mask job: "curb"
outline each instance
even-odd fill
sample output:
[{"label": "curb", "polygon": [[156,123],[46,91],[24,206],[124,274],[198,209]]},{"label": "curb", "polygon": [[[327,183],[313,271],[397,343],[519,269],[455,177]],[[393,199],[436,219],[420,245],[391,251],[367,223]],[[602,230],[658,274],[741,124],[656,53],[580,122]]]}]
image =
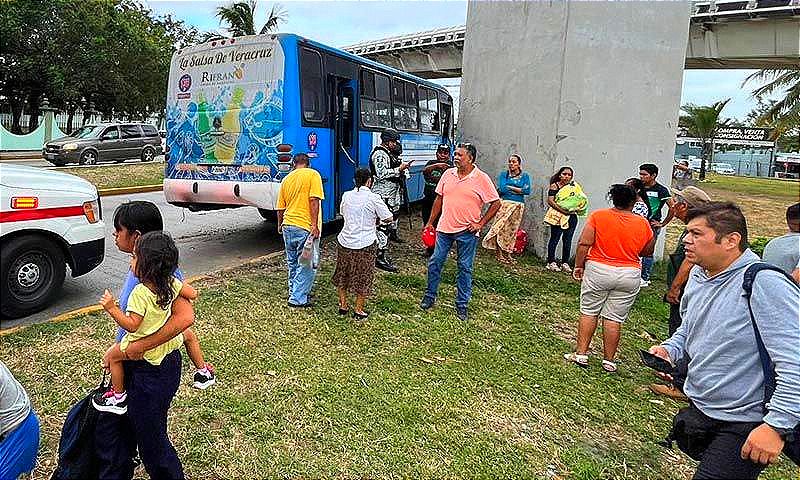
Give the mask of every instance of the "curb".
[{"label": "curb", "polygon": [[[71,319],[75,317],[92,313],[103,310],[102,305],[96,304],[82,307],[60,314],[45,321],[34,324],[22,325],[6,329],[0,330],[0,337],[16,333],[34,325],[39,325],[62,322]],[[284,249],[249,259],[242,262],[222,267],[209,273],[192,276],[185,279],[186,282],[191,283],[207,279],[215,275],[223,273],[240,267],[259,263],[285,255]]]},{"label": "curb", "polygon": [[98,189],[99,196],[109,196],[127,194],[143,193],[148,192],[163,191],[163,184],[159,184],[157,185],[148,185],[129,187]]}]

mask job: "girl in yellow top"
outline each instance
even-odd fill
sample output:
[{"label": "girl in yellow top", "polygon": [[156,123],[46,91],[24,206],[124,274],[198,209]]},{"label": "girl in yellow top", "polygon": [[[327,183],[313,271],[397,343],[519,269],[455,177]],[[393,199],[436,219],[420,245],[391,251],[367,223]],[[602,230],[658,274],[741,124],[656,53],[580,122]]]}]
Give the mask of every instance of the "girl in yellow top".
[{"label": "girl in yellow top", "polygon": [[[140,279],[140,283],[131,292],[125,314],[117,305],[110,291],[106,289],[100,303],[118,325],[128,332],[119,343],[114,344],[106,355],[109,363],[112,385],[111,389],[94,397],[93,405],[97,410],[120,414],[127,413],[127,397],[124,387],[124,375],[122,362],[126,359],[124,353],[130,343],[154,333],[165,324],[171,313],[172,302],[179,296],[193,301],[198,295],[194,288],[176,279],[174,273],[178,266],[178,250],[172,238],[164,231],[153,231],[143,235],[136,241],[131,258],[131,270]],[[183,344],[183,336],[179,335],[171,340],[144,353],[144,360],[154,365],[159,365],[165,356]]]}]

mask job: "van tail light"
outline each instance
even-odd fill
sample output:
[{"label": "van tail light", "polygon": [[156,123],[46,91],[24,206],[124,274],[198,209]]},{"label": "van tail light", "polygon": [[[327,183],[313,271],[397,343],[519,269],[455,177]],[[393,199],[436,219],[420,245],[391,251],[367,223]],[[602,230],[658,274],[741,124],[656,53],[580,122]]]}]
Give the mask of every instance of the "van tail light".
[{"label": "van tail light", "polygon": [[85,202],[83,205],[84,214],[88,222],[92,224],[96,223],[101,219],[99,203],[98,199],[93,201]]},{"label": "van tail light", "polygon": [[36,209],[38,206],[38,197],[12,197],[11,202],[11,209]]}]

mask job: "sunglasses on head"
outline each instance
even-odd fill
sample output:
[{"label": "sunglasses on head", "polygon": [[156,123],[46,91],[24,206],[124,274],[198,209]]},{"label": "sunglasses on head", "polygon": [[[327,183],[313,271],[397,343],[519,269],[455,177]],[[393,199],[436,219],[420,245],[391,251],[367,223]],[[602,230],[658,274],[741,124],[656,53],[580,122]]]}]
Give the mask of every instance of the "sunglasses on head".
[{"label": "sunglasses on head", "polygon": [[462,143],[457,145],[457,148],[462,148],[466,150],[470,155],[473,159],[475,158],[477,151],[475,147],[472,143]]}]

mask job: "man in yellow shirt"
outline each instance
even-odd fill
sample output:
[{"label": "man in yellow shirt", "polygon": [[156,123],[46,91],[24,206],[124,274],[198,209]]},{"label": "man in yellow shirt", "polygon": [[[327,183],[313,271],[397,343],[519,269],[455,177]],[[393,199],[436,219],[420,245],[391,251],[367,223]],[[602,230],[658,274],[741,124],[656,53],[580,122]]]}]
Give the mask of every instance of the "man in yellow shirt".
[{"label": "man in yellow shirt", "polygon": [[300,264],[299,259],[307,239],[311,235],[315,240],[315,251],[318,251],[318,245],[322,223],[321,201],[324,197],[321,176],[317,171],[309,167],[309,157],[302,152],[293,157],[294,170],[283,179],[277,200],[278,228],[284,239],[288,273],[289,299],[287,304],[291,307],[310,307],[314,305],[309,300],[308,295],[313,285],[318,260],[314,258],[310,265]]}]

